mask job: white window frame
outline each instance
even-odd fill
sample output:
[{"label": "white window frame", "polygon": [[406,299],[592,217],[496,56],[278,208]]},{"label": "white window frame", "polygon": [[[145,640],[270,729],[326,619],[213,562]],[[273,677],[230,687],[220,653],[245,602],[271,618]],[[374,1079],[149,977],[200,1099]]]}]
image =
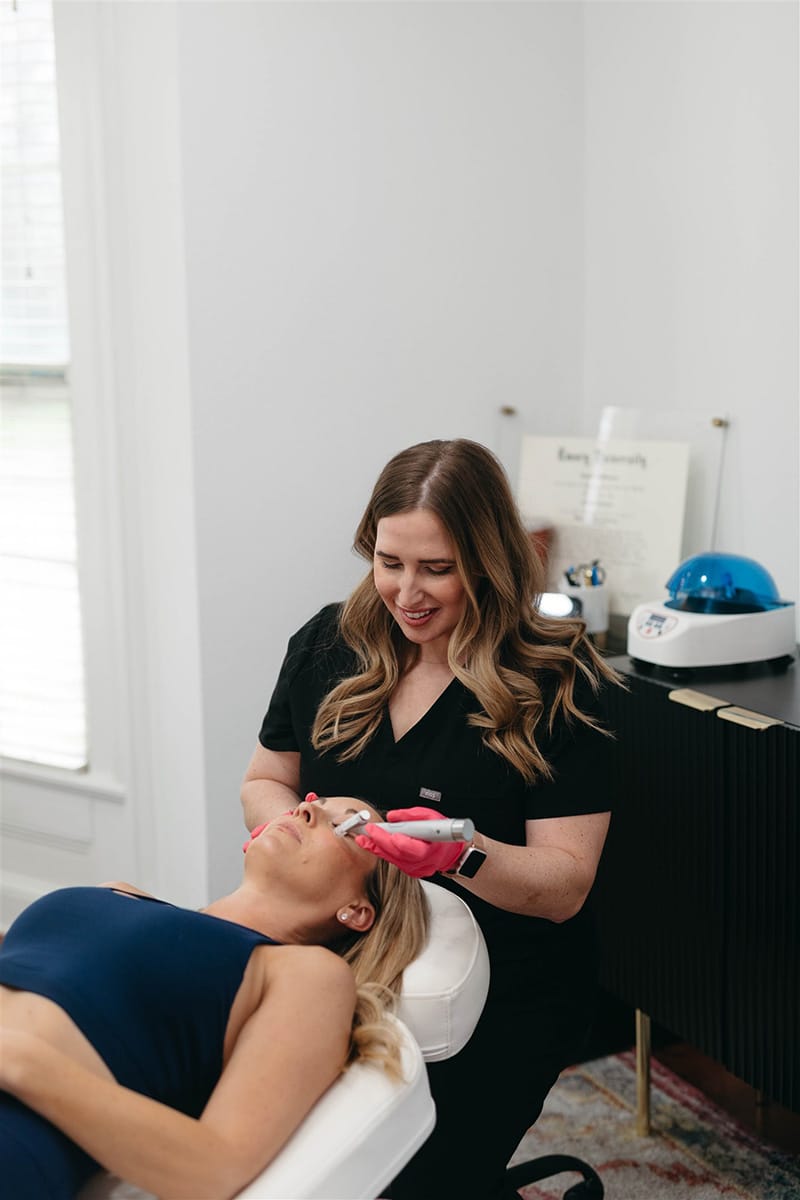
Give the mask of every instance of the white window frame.
[{"label": "white window frame", "polygon": [[115,877],[117,860],[133,862],[126,877],[176,902],[194,905],[207,901],[208,851],[195,547],[177,94],[177,11],[174,5],[54,4],[69,308],[79,571],[83,612],[90,761],[85,773],[0,760],[4,831],[36,847],[20,872],[4,846],[2,896],[5,912],[96,862],[102,878]]},{"label": "white window frame", "polygon": [[[76,554],[68,324],[66,306],[60,159],[51,0],[28,0],[24,7],[8,6],[0,26],[10,73],[1,90],[9,111],[4,115],[3,202],[8,201],[8,227],[3,234],[3,254],[9,270],[2,287],[8,302],[0,362],[0,420],[5,422],[2,468],[10,467],[3,494],[11,498],[9,537],[3,548],[4,617],[9,623],[4,632],[4,654],[23,659],[5,661],[4,703],[16,706],[0,741],[0,756],[10,764],[60,765],[71,771],[85,771],[88,761],[82,624]],[[41,478],[42,462],[52,462],[56,470],[50,479]],[[31,512],[14,513],[14,499],[24,511],[32,504]]]},{"label": "white window frame", "polygon": [[[62,134],[62,185],[68,270],[69,318],[74,355],[64,385],[71,396],[76,516],[79,548],[78,565],[86,670],[85,688],[89,738],[88,767],[75,769],[55,767],[0,756],[0,774],[4,780],[38,781],[70,791],[88,792],[113,801],[123,800],[127,757],[113,730],[118,724],[109,710],[108,697],[113,694],[124,704],[124,665],[120,651],[125,618],[120,601],[121,566],[115,517],[119,505],[114,440],[108,427],[108,409],[99,399],[109,389],[101,350],[109,335],[101,305],[85,270],[69,270],[71,258],[74,266],[96,256],[99,248],[93,235],[94,215],[86,201],[85,181],[77,180],[69,188],[63,168],[64,151]],[[75,353],[75,339],[86,342],[80,332],[90,326],[96,334]],[[67,137],[73,157],[77,148],[74,138]],[[59,95],[66,94],[59,77]]]}]

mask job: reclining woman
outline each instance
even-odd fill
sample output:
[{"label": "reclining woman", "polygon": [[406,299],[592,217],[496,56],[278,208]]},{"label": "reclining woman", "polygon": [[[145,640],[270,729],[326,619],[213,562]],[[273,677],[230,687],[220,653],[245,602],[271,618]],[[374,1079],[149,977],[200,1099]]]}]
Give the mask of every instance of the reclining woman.
[{"label": "reclining woman", "polygon": [[357,809],[349,798],[310,798],[276,819],[247,843],[241,885],[200,912],[172,906],[124,884],[62,889],[35,902],[14,921],[0,947],[0,1168],[4,1193],[15,1200],[68,1200],[100,1166],[161,1197],[219,1198],[232,1196],[266,1167],[349,1061],[372,1058],[399,1075],[399,1050],[386,1012],[406,966],[421,952],[427,934],[427,904],[419,882],[358,846],[351,836],[337,836],[334,828]]}]

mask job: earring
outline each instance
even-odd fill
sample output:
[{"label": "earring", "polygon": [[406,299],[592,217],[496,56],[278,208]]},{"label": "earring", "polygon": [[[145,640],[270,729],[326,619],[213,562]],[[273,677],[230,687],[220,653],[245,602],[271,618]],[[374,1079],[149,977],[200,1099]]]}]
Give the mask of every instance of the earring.
[{"label": "earring", "polygon": [[338,915],[340,921],[347,921],[350,915],[345,911],[341,911]]}]

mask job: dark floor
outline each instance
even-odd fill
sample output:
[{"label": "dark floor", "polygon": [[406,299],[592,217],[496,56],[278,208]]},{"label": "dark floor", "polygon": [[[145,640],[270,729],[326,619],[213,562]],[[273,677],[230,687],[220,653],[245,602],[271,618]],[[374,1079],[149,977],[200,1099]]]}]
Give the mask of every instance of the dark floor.
[{"label": "dark floor", "polygon": [[[699,1089],[720,1107],[764,1140],[793,1154],[800,1154],[800,1115],[771,1102],[759,1103],[754,1089],[731,1074],[718,1064],[669,1032],[654,1025],[652,1031],[652,1051],[655,1058],[674,1073]],[[634,1011],[603,992],[600,999],[594,1031],[585,1056],[586,1060],[632,1048],[634,1041]]]}]

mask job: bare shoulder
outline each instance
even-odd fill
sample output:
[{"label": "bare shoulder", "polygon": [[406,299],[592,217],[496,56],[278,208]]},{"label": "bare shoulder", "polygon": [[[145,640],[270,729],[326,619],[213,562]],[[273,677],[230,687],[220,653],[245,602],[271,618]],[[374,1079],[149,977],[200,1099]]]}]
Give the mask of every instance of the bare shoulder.
[{"label": "bare shoulder", "polygon": [[293,986],[315,988],[332,988],[355,995],[355,981],[351,968],[340,956],[323,946],[280,945],[260,947],[257,951],[266,982],[273,986],[277,983]]}]

